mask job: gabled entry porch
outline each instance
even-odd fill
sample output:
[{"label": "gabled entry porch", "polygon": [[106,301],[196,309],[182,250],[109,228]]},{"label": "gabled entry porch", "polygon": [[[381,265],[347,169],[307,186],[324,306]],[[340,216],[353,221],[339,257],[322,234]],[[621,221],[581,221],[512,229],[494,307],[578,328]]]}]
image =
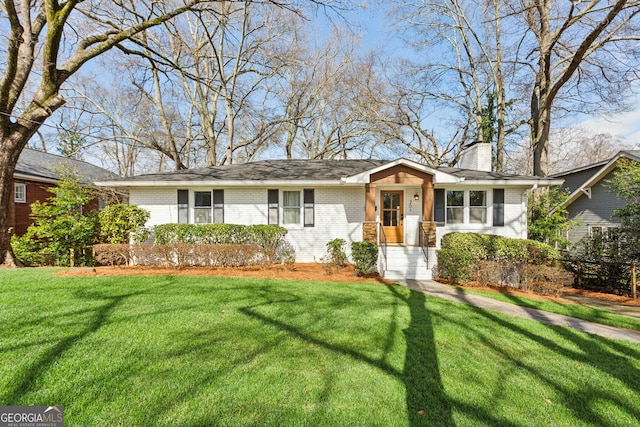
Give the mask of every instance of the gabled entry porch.
[{"label": "gabled entry porch", "polygon": [[371,174],[369,182],[365,186],[365,221],[363,225],[363,240],[379,244],[379,270],[384,277],[395,279],[426,279],[431,277],[431,270],[435,264],[436,226],[434,219],[434,198],[433,175],[406,165],[400,164]]}]

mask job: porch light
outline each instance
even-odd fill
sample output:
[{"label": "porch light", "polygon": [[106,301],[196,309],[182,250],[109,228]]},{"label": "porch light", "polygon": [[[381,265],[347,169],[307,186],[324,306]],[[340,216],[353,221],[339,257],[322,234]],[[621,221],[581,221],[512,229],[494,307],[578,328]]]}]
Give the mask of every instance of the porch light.
[{"label": "porch light", "polygon": [[419,200],[419,194],[417,193],[415,193],[413,197],[414,200],[417,201]]}]

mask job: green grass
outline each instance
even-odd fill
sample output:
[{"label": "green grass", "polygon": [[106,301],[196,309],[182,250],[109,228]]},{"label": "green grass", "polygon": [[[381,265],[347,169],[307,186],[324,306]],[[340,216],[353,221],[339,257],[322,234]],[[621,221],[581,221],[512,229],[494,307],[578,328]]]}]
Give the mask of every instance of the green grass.
[{"label": "green grass", "polygon": [[567,426],[586,425],[613,426],[636,425],[640,415],[640,345],[610,340],[559,327],[553,327],[427,296],[396,285],[304,282],[196,277],[55,277],[49,269],[0,270],[0,405],[64,405],[66,426],[246,426],[391,426],[438,425]]},{"label": "green grass", "polygon": [[640,331],[640,318],[633,317],[598,308],[585,306],[579,304],[563,303],[552,301],[505,294],[497,292],[484,291],[462,287],[455,287],[459,290],[466,293],[484,296],[495,300],[507,302],[515,305],[537,309],[552,313],[560,314],[585,320],[605,325],[633,330]]}]

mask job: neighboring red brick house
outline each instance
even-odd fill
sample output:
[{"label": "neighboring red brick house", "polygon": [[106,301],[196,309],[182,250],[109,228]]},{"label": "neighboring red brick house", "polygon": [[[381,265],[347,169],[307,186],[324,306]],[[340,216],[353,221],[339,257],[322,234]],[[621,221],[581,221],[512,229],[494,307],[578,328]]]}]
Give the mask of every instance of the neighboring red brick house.
[{"label": "neighboring red brick house", "polygon": [[[10,212],[9,227],[13,229],[13,233],[17,235],[23,235],[32,223],[30,204],[36,201],[44,201],[53,195],[47,189],[56,185],[61,179],[58,172],[62,166],[73,170],[79,174],[81,184],[92,185],[96,180],[113,179],[116,175],[102,168],[86,162],[30,149],[24,149],[19,158],[14,175],[13,196],[13,212]],[[95,207],[98,208],[98,201],[94,200]]]}]

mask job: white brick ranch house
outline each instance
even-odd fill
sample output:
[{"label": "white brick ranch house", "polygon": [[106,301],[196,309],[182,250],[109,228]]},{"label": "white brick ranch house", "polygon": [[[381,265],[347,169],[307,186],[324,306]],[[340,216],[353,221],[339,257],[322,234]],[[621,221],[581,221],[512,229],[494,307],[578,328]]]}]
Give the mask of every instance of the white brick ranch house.
[{"label": "white brick ranch house", "polygon": [[563,181],[490,172],[491,148],[489,144],[476,144],[467,149],[462,158],[461,168],[432,168],[406,159],[386,160],[269,160],[182,171],[142,175],[96,183],[101,186],[124,188],[130,192],[130,203],[151,211],[148,226],[170,223],[278,224],[288,229],[287,238],[296,250],[296,260],[300,262],[319,261],[326,253],[326,243],[336,238],[345,239],[348,249],[351,242],[367,240],[380,244],[379,270],[385,276],[393,279],[410,278],[430,278],[440,240],[444,234],[455,231],[477,232],[520,238],[527,238],[527,193],[537,186],[558,185]]}]

